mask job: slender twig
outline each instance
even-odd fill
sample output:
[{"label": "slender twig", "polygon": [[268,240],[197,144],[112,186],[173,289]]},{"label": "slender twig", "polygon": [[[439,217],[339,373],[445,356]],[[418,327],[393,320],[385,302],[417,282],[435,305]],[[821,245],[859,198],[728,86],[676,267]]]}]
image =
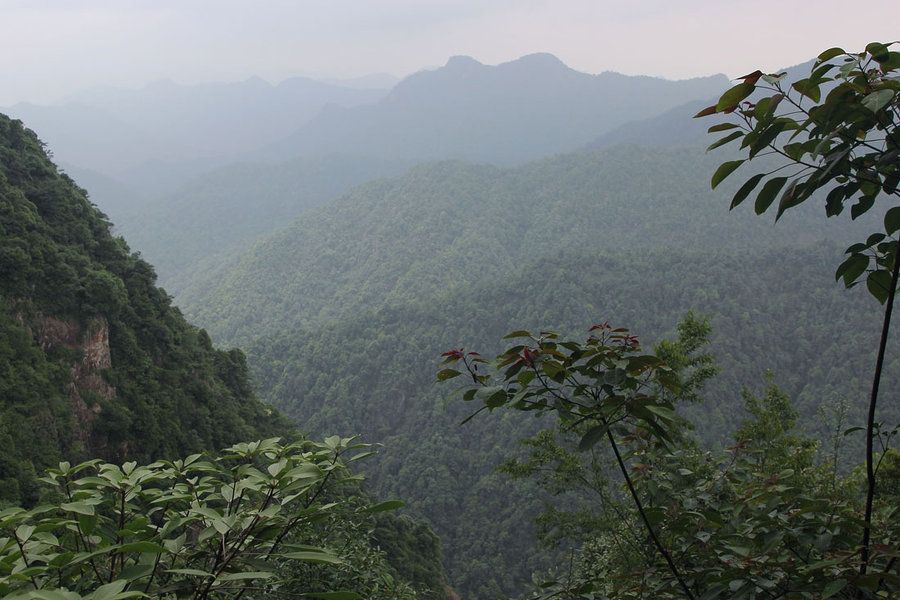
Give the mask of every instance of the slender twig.
[{"label": "slender twig", "polygon": [[667,550],[662,544],[648,518],[638,495],[634,487],[627,469],[611,431],[607,429],[607,436],[618,463],[621,472],[641,518],[655,546],[666,562],[669,569],[672,573],[685,593],[686,597],[691,600],[695,600],[695,597],[691,590],[682,576]]}]

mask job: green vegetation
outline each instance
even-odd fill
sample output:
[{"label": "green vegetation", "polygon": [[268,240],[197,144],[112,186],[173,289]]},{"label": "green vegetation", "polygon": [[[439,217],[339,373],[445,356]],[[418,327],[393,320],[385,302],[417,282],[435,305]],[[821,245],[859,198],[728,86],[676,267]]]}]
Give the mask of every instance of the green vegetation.
[{"label": "green vegetation", "polygon": [[[126,571],[137,578],[147,556],[143,550],[120,553],[101,527],[88,541],[109,556],[119,556],[102,579],[112,586],[100,591],[98,580],[83,580],[79,575],[91,560],[72,570],[60,569],[72,552],[82,556],[60,499],[37,478],[47,468],[85,461],[78,469],[131,476],[112,464],[152,461],[222,447],[239,440],[292,431],[295,426],[253,396],[242,352],[215,350],[205,332],[187,323],[155,281],[153,269],[110,234],[110,223],[87,201],[85,193],[48,160],[38,139],[19,122],[0,116],[0,444],[0,504],[32,507],[49,502],[60,520],[50,522],[45,510],[12,508],[2,513],[16,528],[33,526],[24,521],[45,519],[25,553],[51,553],[57,560],[40,573],[28,571],[9,536],[0,541],[0,573],[12,586],[33,585],[31,578],[52,574],[56,584],[99,598],[125,593],[116,581],[131,560],[138,569]],[[368,500],[358,484],[339,495],[350,512],[327,510],[320,525],[304,534],[351,557],[326,573],[307,566],[290,576],[310,584],[320,580],[326,589],[351,589],[372,598],[443,598],[445,582],[437,539],[421,524],[405,516],[383,514],[357,519]],[[165,477],[163,462],[137,469],[156,483],[136,492],[130,512],[139,522]],[[109,489],[88,476],[82,492],[105,516]],[[177,531],[183,522],[160,534],[160,522],[142,523],[132,533],[138,542]],[[57,526],[67,533],[51,537]]]},{"label": "green vegetation", "polygon": [[[871,42],[862,53],[849,53],[841,48],[831,48],[820,54],[809,76],[785,87],[783,74],[765,75],[758,70],[742,78],[743,82],[724,93],[717,104],[697,114],[738,113],[741,123],[727,122],[710,128],[710,132],[735,130],[711,145],[710,149],[741,139],[741,149],[746,149],[749,158],[723,163],[712,177],[713,188],[744,163],[763,153],[776,154],[788,160],[781,168],[753,176],[735,194],[731,207],[739,205],[762,181],[769,177],[756,197],[755,210],[758,215],[766,211],[780,193],[776,219],[820,190],[828,189],[824,211],[829,217],[841,214],[847,202],[854,201],[849,215],[854,219],[870,211],[885,195],[891,203],[884,215],[884,232],[877,231],[846,249],[848,256],[834,275],[850,288],[860,282],[865,273],[867,290],[885,306],[866,423],[866,461],[867,489],[859,573],[864,578],[870,565],[873,510],[876,493],[875,439],[883,424],[878,419],[877,406],[890,330],[892,311],[900,273],[898,242],[893,236],[900,230],[900,131],[896,128],[900,115],[900,52],[889,50],[894,43]],[[775,93],[752,102],[743,101],[759,89]],[[793,109],[786,113],[777,109],[783,102]],[[822,100],[822,86],[831,88]],[[792,132],[787,143],[779,136]],[[804,99],[813,106],[803,106]]]},{"label": "green vegetation", "polygon": [[[549,580],[534,592],[539,598],[885,598],[897,593],[897,455],[889,447],[900,412],[895,402],[877,405],[879,385],[900,378],[897,338],[889,329],[897,277],[898,207],[875,202],[898,195],[898,53],[874,43],[862,55],[829,50],[790,94],[782,76],[751,73],[702,114],[728,113],[740,120],[710,127],[727,133],[710,150],[741,139],[743,147],[719,168],[698,148],[613,145],[510,168],[447,162],[419,166],[399,177],[368,182],[252,245],[252,239],[357,180],[397,167],[388,162],[305,159],[279,167],[244,167],[218,172],[144,214],[147,239],[173,271],[181,306],[220,342],[241,344],[249,352],[215,350],[207,333],[188,324],[156,285],[153,270],[109,232],[109,223],[46,158],[37,139],[16,121],[0,120],[0,393],[0,442],[12,448],[0,461],[3,502],[27,506],[0,512],[0,576],[11,594],[62,586],[83,597],[128,597],[138,591],[255,597],[334,592],[324,598],[446,598],[448,581],[469,599],[526,595],[532,575]],[[445,117],[455,136],[409,140],[392,114],[420,134],[416,107],[433,106],[461,72],[484,88],[481,65],[457,58],[447,68],[408,79],[384,106],[325,113],[306,133],[349,114],[333,143],[354,145],[361,132],[387,156],[428,157],[435,142],[459,149],[472,132]],[[402,497],[420,522],[372,501],[338,457],[346,450],[364,450],[353,441],[236,444],[217,457],[150,462],[292,431],[285,419],[253,396],[248,369],[265,400],[284,411],[311,439],[348,430],[386,445],[365,467],[376,497]],[[524,65],[579,81],[545,55],[496,68],[520,84]],[[437,380],[467,381],[463,404],[433,379],[433,357],[453,343]],[[544,153],[573,131],[557,131],[555,115],[539,121],[560,135],[524,152]],[[522,138],[498,136],[488,154],[520,149]],[[821,219],[813,205],[822,201],[831,217],[852,201],[851,220]],[[781,193],[776,226],[756,219]],[[728,177],[751,160],[748,183],[732,187]],[[836,273],[851,290],[834,285],[831,275],[843,249],[857,240]],[[621,130],[609,139],[644,139],[655,121],[645,121],[635,137]],[[504,350],[495,341],[513,326],[517,343]],[[246,200],[258,188],[264,212],[257,215]],[[472,345],[499,354],[495,362],[463,349]],[[37,483],[36,472],[49,471],[56,492]],[[752,211],[739,206],[765,180]],[[734,198],[731,215],[718,196],[723,190]],[[422,98],[414,92],[427,80],[436,85]],[[153,233],[175,219],[169,236]],[[503,408],[493,419],[469,417]],[[608,325],[628,322],[636,333]]]},{"label": "green vegetation", "polygon": [[[699,386],[715,373],[710,355],[698,355],[710,327],[689,314],[677,341],[660,344],[656,353],[643,353],[638,337],[604,322],[590,327],[586,343],[550,332],[515,331],[505,337],[521,340],[491,361],[461,347],[443,352],[445,367],[436,374],[439,382],[461,377],[468,382],[462,399],[482,405],[473,415],[502,408],[556,416],[560,436],[544,433],[525,442],[533,449],[527,463],[510,463],[505,469],[517,477],[533,477],[557,495],[571,491],[592,494],[600,509],[548,510],[540,517],[545,539],[577,537],[581,543],[563,581],[544,583],[541,598],[642,598],[646,596],[697,598],[888,598],[900,593],[896,482],[890,443],[898,432],[895,411],[876,410],[900,265],[894,234],[900,225],[889,207],[884,216],[885,231],[849,248],[837,275],[851,288],[866,271],[868,292],[885,306],[870,393],[865,427],[850,427],[844,434],[865,430],[865,485],[858,474],[839,476],[839,427],[829,461],[817,456],[817,443],[794,432],[797,415],[787,396],[770,384],[761,399],[744,393],[744,404],[751,417],[736,432],[734,445],[719,458],[699,451],[696,442],[684,435],[684,419],[675,411],[680,401],[696,399]],[[709,133],[737,129],[713,144],[712,149],[741,138],[751,160],[763,150],[787,158],[786,165],[755,175],[736,192],[731,208],[740,204],[761,180],[785,169],[800,169],[768,180],[757,196],[756,213],[764,213],[784,186],[777,217],[827,187],[827,215],[841,214],[845,200],[856,200],[851,213],[855,219],[871,209],[881,194],[897,195],[899,139],[895,129],[900,110],[900,86],[890,72],[900,68],[900,54],[874,42],[863,53],[851,54],[837,48],[822,53],[811,76],[791,86],[815,104],[806,109],[781,86],[781,76],[753,72],[699,115],[738,112],[744,123],[711,126]],[[837,83],[820,106],[820,87],[835,57],[845,57]],[[740,103],[753,93],[760,78],[774,86],[774,95],[755,102]],[[724,162],[712,176],[713,189],[746,160]],[[801,140],[785,145],[775,142],[787,130]],[[782,117],[775,108],[784,100],[797,109]],[[594,448],[601,443],[609,447],[600,457]],[[609,484],[615,470],[622,483]],[[577,447],[586,460],[566,449]],[[858,422],[851,405],[849,422]]]},{"label": "green vegetation", "polygon": [[[858,418],[877,336],[877,304],[856,291],[847,294],[832,283],[831,269],[844,247],[878,220],[864,217],[847,226],[820,219],[810,207],[800,207],[774,227],[741,210],[730,213],[706,182],[716,163],[699,150],[619,147],[549,159],[511,170],[449,162],[415,168],[407,176],[364,186],[328,206],[307,212],[290,227],[255,246],[232,267],[198,280],[180,296],[187,314],[211,330],[215,338],[245,347],[262,397],[279,407],[312,435],[349,430],[385,444],[385,450],[366,470],[378,494],[404,498],[411,511],[424,516],[442,539],[450,581],[464,596],[490,598],[520,592],[532,573],[549,565],[547,553],[535,545],[533,526],[521,523],[522,512],[539,512],[542,494],[524,481],[514,503],[510,482],[494,467],[516,451],[516,441],[543,426],[539,421],[457,425],[466,415],[433,386],[432,357],[451,344],[463,342],[496,351],[495,341],[512,327],[552,327],[570,335],[598,316],[629,324],[647,339],[661,339],[693,308],[713,317],[712,349],[723,370],[709,385],[702,404],[685,409],[700,424],[698,435],[709,444],[728,444],[741,413],[738,389],[772,368],[777,382],[797,403],[803,429],[828,437],[840,419]],[[900,362],[891,357],[888,373],[900,374]]]},{"label": "green vegetation", "polygon": [[48,161],[36,137],[18,122],[0,116],[0,332],[0,366],[3,403],[0,407],[0,430],[6,450],[0,472],[4,501],[32,503],[38,499],[34,481],[35,472],[65,459],[79,461],[89,458],[149,460],[223,446],[238,440],[288,430],[288,423],[255,398],[250,388],[243,353],[214,350],[206,333],[188,324],[161,289],[156,288],[153,268],[132,254],[122,240],[109,235],[109,223],[87,201],[84,193]]},{"label": "green vegetation", "polygon": [[[396,502],[365,506],[340,490],[356,486],[346,464],[370,454],[366,445],[333,436],[322,443],[303,441],[282,445],[277,438],[235,445],[212,459],[196,453],[182,460],[157,462],[143,467],[129,461],[120,466],[95,460],[73,466],[64,461],[44,479],[54,487],[56,503],[25,510],[16,507],[0,512],[0,528],[5,536],[0,552],[0,593],[7,598],[115,599],[141,597],[239,598],[249,592],[249,597],[314,597],[323,592],[348,600],[367,598],[415,599],[415,591],[394,579],[384,558],[366,545],[366,523],[373,513],[389,510]],[[353,585],[355,591],[342,590],[341,585]],[[346,543],[348,537],[358,542],[355,547]]]},{"label": "green vegetation", "polygon": [[197,177],[166,196],[128,209],[119,209],[111,198],[91,197],[102,209],[107,202],[121,213],[116,221],[121,235],[158,269],[164,288],[175,293],[201,274],[228,264],[236,252],[246,249],[258,237],[279,229],[292,221],[307,209],[320,206],[363,182],[401,173],[405,164],[380,159],[345,156],[299,159],[276,165],[260,164],[237,164]]},{"label": "green vegetation", "polygon": [[[797,415],[786,395],[769,382],[759,398],[745,391],[743,404],[749,417],[736,432],[734,443],[726,451],[704,452],[674,409],[694,397],[713,371],[707,355],[701,353],[709,325],[690,316],[679,328],[679,338],[645,354],[636,335],[605,322],[592,326],[586,343],[553,334],[519,331],[506,336],[517,340],[491,364],[479,354],[459,348],[445,352],[445,368],[438,372],[438,380],[466,379],[464,399],[481,406],[476,413],[507,408],[530,413],[554,413],[559,426],[525,441],[530,449],[527,461],[508,463],[504,469],[515,477],[533,479],[557,498],[539,517],[544,541],[553,546],[575,542],[568,564],[556,564],[538,597],[542,598],[781,598],[889,598],[900,590],[900,575],[896,570],[897,497],[889,492],[877,501],[872,522],[878,533],[869,562],[870,574],[858,574],[860,540],[863,529],[863,481],[858,472],[839,476],[834,454],[821,457],[818,442],[795,431]],[[889,491],[897,483],[885,478]]]}]

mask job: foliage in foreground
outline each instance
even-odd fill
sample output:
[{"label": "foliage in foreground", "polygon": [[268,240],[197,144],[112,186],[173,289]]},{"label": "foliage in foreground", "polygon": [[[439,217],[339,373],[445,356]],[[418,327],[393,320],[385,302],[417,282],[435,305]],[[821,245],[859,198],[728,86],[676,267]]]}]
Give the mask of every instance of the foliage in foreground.
[{"label": "foliage in foreground", "polygon": [[208,598],[317,597],[338,600],[373,598],[404,600],[418,597],[409,586],[396,580],[381,553],[365,542],[373,514],[400,506],[396,500],[370,506],[349,493],[361,477],[351,474],[347,465],[372,453],[365,444],[334,436],[320,443],[304,440],[285,444],[276,438],[234,445],[215,458],[196,454],[183,459],[140,466],[132,462],[120,466],[96,460],[73,466],[63,462],[43,479],[54,488],[59,501],[29,509],[11,508],[0,513],[0,594],[7,598],[42,598],[110,600],[133,597],[172,598]]},{"label": "foliage in foreground", "polygon": [[[626,330],[603,323],[593,326],[586,342],[562,338],[551,332],[514,331],[509,337],[519,340],[490,363],[477,353],[456,349],[444,353],[447,366],[437,374],[439,379],[468,378],[464,399],[483,404],[477,412],[504,408],[557,415],[560,436],[542,434],[529,442],[533,450],[529,463],[507,465],[507,470],[521,476],[538,476],[557,493],[590,493],[592,508],[552,510],[541,516],[543,529],[564,539],[574,534],[581,544],[568,570],[560,568],[560,581],[548,583],[545,598],[829,598],[887,598],[899,592],[897,496],[883,494],[876,503],[872,527],[875,533],[867,574],[858,573],[863,526],[862,487],[856,477],[839,477],[831,464],[819,465],[815,443],[793,431],[796,415],[786,397],[771,386],[760,399],[746,394],[745,405],[752,418],[737,432],[735,445],[719,455],[703,452],[687,434],[684,420],[674,411],[681,400],[693,398],[711,368],[707,357],[696,354],[706,333],[689,320],[678,343],[659,346],[656,352],[643,353],[638,339]],[[892,434],[881,436],[886,445]]]}]

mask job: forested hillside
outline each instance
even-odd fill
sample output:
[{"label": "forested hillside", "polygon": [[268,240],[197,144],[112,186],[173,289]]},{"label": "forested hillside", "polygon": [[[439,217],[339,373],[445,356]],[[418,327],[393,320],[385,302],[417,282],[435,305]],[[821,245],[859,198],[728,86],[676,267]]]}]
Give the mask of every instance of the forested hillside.
[{"label": "forested hillside", "polygon": [[[806,209],[785,216],[776,226],[745,211],[728,212],[725,192],[711,193],[706,178],[715,164],[698,149],[619,146],[548,159],[513,169],[449,162],[419,167],[402,177],[365,185],[324,208],[305,213],[293,225],[252,248],[237,262],[196,281],[181,297],[186,310],[220,339],[243,344],[247,349],[261,394],[313,431],[350,427],[386,444],[386,450],[369,472],[379,490],[406,497],[411,508],[426,516],[444,541],[451,581],[468,596],[479,598],[518,593],[531,572],[551,562],[552,553],[535,547],[532,526],[520,515],[537,513],[542,501],[538,489],[495,472],[496,465],[519,452],[515,441],[542,426],[504,418],[458,426],[470,410],[433,387],[434,363],[439,352],[457,344],[490,351],[505,332],[523,327],[554,328],[578,335],[591,323],[606,320],[629,326],[648,342],[671,334],[680,318],[692,308],[713,317],[713,350],[723,371],[709,386],[705,402],[691,411],[704,423],[698,435],[712,445],[723,442],[738,421],[742,385],[762,385],[767,369],[792,397],[821,437],[858,416],[877,332],[878,304],[861,293],[848,293],[833,282],[833,267],[847,242],[871,223],[865,219],[851,225],[828,221]],[[900,376],[900,363],[892,359],[887,372]]]},{"label": "forested hillside", "polygon": [[634,146],[559,156],[511,169],[457,162],[436,163],[413,169],[406,176],[364,185],[324,208],[306,213],[295,223],[256,245],[225,273],[214,271],[197,279],[179,295],[179,304],[220,340],[237,343],[291,326],[306,328],[368,308],[465,289],[475,283],[502,277],[526,261],[563,252],[609,250],[633,252],[657,248],[709,249],[713,248],[756,249],[786,242],[813,242],[827,237],[840,243],[867,226],[862,222],[848,226],[817,219],[815,229],[805,225],[804,214],[788,215],[777,227],[742,210],[731,214],[719,195],[710,191],[705,176],[716,163],[697,149],[657,149]]},{"label": "forested hillside", "polygon": [[[0,114],[0,446],[0,506],[34,504],[48,492],[36,479],[47,468],[94,458],[116,461],[146,461],[219,449],[237,441],[294,433],[295,426],[257,398],[250,384],[245,358],[240,350],[215,350],[205,332],[187,323],[165,292],[156,286],[154,268],[130,252],[123,240],[110,235],[111,224],[88,200],[85,192],[48,160],[37,137],[20,123]],[[308,576],[335,585],[378,586],[393,580],[391,598],[445,598],[445,578],[440,561],[440,542],[424,524],[408,517],[386,514],[368,523],[343,523],[322,542],[347,544],[341,552],[354,560],[338,573],[312,571]],[[357,502],[367,499],[357,482],[338,496],[353,494]]]},{"label": "forested hillside", "polygon": [[307,209],[320,206],[361,183],[401,173],[408,166],[402,162],[362,157],[336,156],[302,158],[275,165],[246,163],[230,165],[196,177],[173,192],[151,202],[135,203],[117,210],[116,196],[108,195],[96,200],[102,206],[108,203],[120,213],[118,233],[126,238],[159,272],[161,284],[171,293],[176,294],[197,277],[230,261],[235,253],[259,238],[287,225]]},{"label": "forested hillside", "polygon": [[188,324],[163,291],[155,287],[153,267],[132,255],[123,241],[109,234],[109,223],[89,204],[84,192],[47,160],[35,135],[5,116],[0,118],[0,197],[3,203],[0,243],[0,290],[2,327],[3,447],[2,489],[5,501],[35,501],[34,471],[62,459],[97,456],[119,460],[174,455],[286,430],[286,422],[257,400],[250,387],[242,352],[214,350],[206,333]]}]

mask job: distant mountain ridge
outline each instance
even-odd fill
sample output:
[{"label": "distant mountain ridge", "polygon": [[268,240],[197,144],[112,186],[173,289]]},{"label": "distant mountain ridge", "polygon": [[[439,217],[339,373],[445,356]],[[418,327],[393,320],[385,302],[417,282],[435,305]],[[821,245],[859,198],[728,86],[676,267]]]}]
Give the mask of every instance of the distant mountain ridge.
[{"label": "distant mountain ridge", "polygon": [[401,81],[379,102],[353,107],[330,106],[290,136],[266,148],[260,156],[270,159],[330,152],[351,152],[394,158],[425,160],[454,158],[503,164],[517,163],[577,148],[608,130],[632,120],[650,117],[687,101],[717,95],[729,85],[725,75],[678,81],[622,75],[610,72],[593,75],[571,69],[551,54],[531,54],[496,66],[485,65],[468,56],[454,56],[441,68],[417,72]]},{"label": "distant mountain ridge", "polygon": [[[158,186],[155,191],[171,189],[199,172],[231,162],[238,156],[279,139],[311,118],[327,105],[350,106],[373,102],[388,93],[385,89],[350,87],[298,77],[273,85],[259,78],[251,78],[242,82],[183,85],[168,81],[159,81],[139,89],[98,88],[73,95],[64,103],[53,105],[17,104],[2,111],[29,124],[47,144],[56,160],[116,178],[136,188],[159,179],[171,179],[169,186]],[[190,174],[185,174],[182,165],[188,165]]]}]

